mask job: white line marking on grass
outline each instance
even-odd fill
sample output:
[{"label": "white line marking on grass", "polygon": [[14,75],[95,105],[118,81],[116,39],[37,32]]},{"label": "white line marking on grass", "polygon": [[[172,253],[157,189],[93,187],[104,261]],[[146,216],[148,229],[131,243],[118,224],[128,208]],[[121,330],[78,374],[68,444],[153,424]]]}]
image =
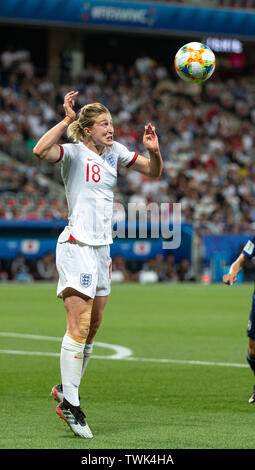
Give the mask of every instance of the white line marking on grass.
[{"label": "white line marking on grass", "polygon": [[[109,356],[92,356],[98,358],[120,359],[124,359],[132,355],[131,349],[119,345],[111,344],[100,342],[95,342],[94,344],[99,347],[110,349],[115,351],[115,353]],[[8,332],[0,332],[0,336],[5,337],[19,338],[28,339],[38,340],[53,341],[62,342],[63,337],[55,337],[36,335],[27,334],[23,334]],[[44,353],[42,354],[55,356],[60,354],[48,353]],[[17,352],[17,354],[23,354],[27,352],[25,351],[21,352]],[[1,353],[6,350],[0,350]],[[13,352],[9,352],[9,354],[14,354]],[[33,353],[39,355],[41,353]],[[30,356],[30,352],[29,353]]]},{"label": "white line marking on grass", "polygon": [[[172,364],[197,365],[229,367],[248,368],[249,366],[245,364],[233,363],[215,362],[203,361],[181,360],[162,359],[152,358],[127,357],[121,356],[120,353],[118,358],[117,355],[109,356],[104,356],[92,355],[90,359],[102,359],[119,360],[139,362],[165,363]],[[61,355],[58,353],[44,352],[34,351],[4,350],[0,350],[0,354],[24,355],[37,356],[47,356],[58,357]],[[105,343],[99,343],[102,344],[107,344]]]},{"label": "white line marking on grass", "polygon": [[45,352],[31,351],[13,350],[0,350],[0,354],[4,354],[19,355],[39,356],[47,356],[58,357],[61,355],[58,353]]},{"label": "white line marking on grass", "polygon": [[[92,359],[102,359],[121,360],[141,362],[163,363],[172,364],[178,364],[214,366],[226,367],[249,368],[248,364],[203,361],[170,359],[150,358],[141,358],[132,356],[132,350],[128,348],[122,346],[99,342],[95,342],[95,346],[111,349],[113,349],[116,353],[109,356],[92,355]],[[59,342],[63,340],[61,337],[54,337],[37,335],[13,333],[11,332],[0,332],[0,336],[5,337],[21,338],[28,339],[48,341],[55,341]],[[58,357],[61,355],[58,353],[34,351],[13,350],[9,350],[1,349],[0,354],[24,355],[35,356],[39,356]]]},{"label": "white line marking on grass", "polygon": [[145,358],[141,358],[129,357],[125,359],[130,361],[151,362],[166,363],[179,364],[200,365],[216,366],[231,367],[247,368],[250,367],[246,364],[233,363],[215,362],[204,361],[186,360],[163,359]]},{"label": "white line marking on grass", "polygon": [[51,341],[62,341],[62,338],[60,337],[44,336],[28,334],[24,334],[9,332],[0,332],[0,336],[5,337],[21,338],[28,339],[42,340]]}]

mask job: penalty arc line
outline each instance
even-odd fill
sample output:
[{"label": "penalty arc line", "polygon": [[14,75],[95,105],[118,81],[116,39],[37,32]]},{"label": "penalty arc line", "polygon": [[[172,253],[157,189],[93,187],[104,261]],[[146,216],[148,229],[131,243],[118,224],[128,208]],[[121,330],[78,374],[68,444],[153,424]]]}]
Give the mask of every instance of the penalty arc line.
[{"label": "penalty arc line", "polygon": [[[118,345],[100,342],[95,342],[94,345],[105,348],[109,349],[114,350],[114,354],[108,357],[111,359],[121,359],[132,355],[131,349]],[[53,341],[57,342],[61,342],[63,338],[59,337],[43,336],[40,335],[24,334],[9,332],[0,332],[0,337],[18,338],[34,340]],[[53,355],[55,356],[59,354],[56,353],[43,353],[48,356]],[[23,354],[27,352],[25,351],[17,352],[17,354]],[[40,352],[34,352],[35,355],[40,355]],[[6,350],[1,350],[0,352],[2,352]],[[11,352],[9,352],[9,354],[14,354]],[[101,357],[104,358],[104,356]]]}]

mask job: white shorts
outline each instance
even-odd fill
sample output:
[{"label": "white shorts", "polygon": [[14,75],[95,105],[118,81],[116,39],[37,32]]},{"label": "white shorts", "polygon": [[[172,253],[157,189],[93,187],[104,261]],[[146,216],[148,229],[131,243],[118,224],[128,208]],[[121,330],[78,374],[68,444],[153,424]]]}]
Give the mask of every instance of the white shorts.
[{"label": "white shorts", "polygon": [[110,249],[109,245],[97,246],[92,246],[77,242],[67,242],[61,243],[57,243],[56,254],[56,265],[59,275],[59,279],[57,289],[57,296],[62,297],[63,290],[69,287],[74,289],[92,298],[96,296],[105,296],[110,293],[111,273],[111,266]]}]

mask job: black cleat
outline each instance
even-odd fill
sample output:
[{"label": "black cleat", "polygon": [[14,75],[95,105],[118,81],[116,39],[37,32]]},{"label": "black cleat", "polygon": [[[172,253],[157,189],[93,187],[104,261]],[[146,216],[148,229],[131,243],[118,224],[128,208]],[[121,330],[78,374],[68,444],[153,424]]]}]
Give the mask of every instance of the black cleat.
[{"label": "black cleat", "polygon": [[80,407],[81,406],[73,406],[64,398],[62,403],[56,407],[56,413],[66,422],[74,433],[74,434],[83,438],[89,439],[94,437],[86,421],[85,416]]}]

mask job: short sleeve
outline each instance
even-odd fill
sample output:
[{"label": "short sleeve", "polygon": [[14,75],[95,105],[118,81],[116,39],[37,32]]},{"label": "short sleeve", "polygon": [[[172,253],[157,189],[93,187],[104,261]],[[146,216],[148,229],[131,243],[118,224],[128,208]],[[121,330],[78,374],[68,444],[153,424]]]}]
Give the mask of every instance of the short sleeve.
[{"label": "short sleeve", "polygon": [[61,161],[62,161],[64,153],[64,150],[63,145],[59,144],[60,152],[60,156],[56,163],[60,162]]},{"label": "short sleeve", "polygon": [[248,240],[248,241],[244,247],[242,252],[246,257],[251,258],[255,255],[255,237],[254,237],[250,240]]},{"label": "short sleeve", "polygon": [[59,162],[69,161],[73,158],[74,154],[74,144],[66,143],[68,144],[59,144],[60,150],[60,156],[56,163]]},{"label": "short sleeve", "polygon": [[115,142],[115,149],[117,153],[118,157],[118,165],[120,165],[129,168],[136,160],[139,154],[133,151],[130,151],[122,144]]}]

